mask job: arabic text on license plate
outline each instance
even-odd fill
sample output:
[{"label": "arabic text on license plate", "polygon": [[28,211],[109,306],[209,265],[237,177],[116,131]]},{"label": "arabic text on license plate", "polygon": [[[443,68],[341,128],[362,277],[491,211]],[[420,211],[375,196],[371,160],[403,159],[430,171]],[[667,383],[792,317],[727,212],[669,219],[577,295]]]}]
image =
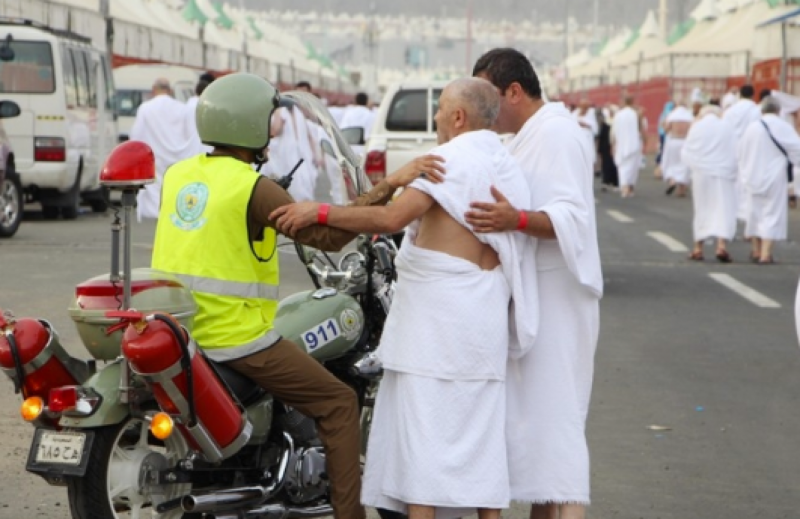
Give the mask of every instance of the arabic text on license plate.
[{"label": "arabic text on license plate", "polygon": [[37,453],[36,454],[36,462],[75,465],[79,465],[82,457],[86,435],[82,433],[45,431],[41,435]]}]

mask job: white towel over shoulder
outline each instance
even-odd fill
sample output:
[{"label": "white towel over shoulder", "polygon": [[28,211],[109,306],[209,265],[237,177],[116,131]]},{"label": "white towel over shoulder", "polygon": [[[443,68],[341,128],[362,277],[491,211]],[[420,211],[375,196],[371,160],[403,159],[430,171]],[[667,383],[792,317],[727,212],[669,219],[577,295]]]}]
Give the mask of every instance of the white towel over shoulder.
[{"label": "white towel over shoulder", "polygon": [[[447,174],[444,182],[436,184],[423,180],[417,180],[409,186],[429,194],[452,217],[467,228],[472,229],[465,221],[465,213],[470,210],[469,204],[474,201],[494,202],[490,190],[491,186],[497,187],[509,200],[514,207],[529,209],[530,191],[523,173],[496,133],[486,130],[465,133],[434,149],[430,153],[444,157]],[[512,306],[510,317],[510,356],[517,357],[522,356],[535,338],[538,327],[538,302],[535,269],[536,240],[515,232],[475,234],[479,240],[491,246],[499,255],[503,273],[511,290]],[[420,222],[413,222],[409,227],[409,238],[413,241]],[[461,304],[454,300],[453,305]]]}]

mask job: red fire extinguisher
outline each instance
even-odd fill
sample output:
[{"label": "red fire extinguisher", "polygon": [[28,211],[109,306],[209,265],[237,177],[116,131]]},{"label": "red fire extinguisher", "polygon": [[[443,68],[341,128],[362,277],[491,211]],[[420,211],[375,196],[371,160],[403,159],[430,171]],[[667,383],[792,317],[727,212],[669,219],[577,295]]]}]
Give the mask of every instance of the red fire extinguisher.
[{"label": "red fire extinguisher", "polygon": [[38,396],[47,402],[50,389],[80,384],[88,375],[88,366],[78,366],[83,363],[69,357],[61,345],[55,332],[49,323],[31,318],[14,319],[7,314],[0,313],[0,366],[14,383],[16,393],[22,392],[23,398]]},{"label": "red fire extinguisher", "polygon": [[171,315],[157,313],[146,316],[136,311],[107,312],[108,317],[119,318],[130,323],[123,336],[122,351],[132,370],[148,382],[161,409],[177,419],[178,425],[192,445],[203,453],[208,461],[215,462],[233,455],[248,441],[253,429],[243,410],[236,402],[187,333]]}]

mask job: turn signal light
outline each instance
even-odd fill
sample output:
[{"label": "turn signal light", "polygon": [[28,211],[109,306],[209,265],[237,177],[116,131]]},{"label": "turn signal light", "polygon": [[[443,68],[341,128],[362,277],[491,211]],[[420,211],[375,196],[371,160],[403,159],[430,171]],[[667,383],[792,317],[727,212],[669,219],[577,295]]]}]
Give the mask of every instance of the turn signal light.
[{"label": "turn signal light", "polygon": [[41,416],[45,407],[43,399],[37,396],[26,398],[21,406],[21,414],[24,420],[28,422],[34,421]]},{"label": "turn signal light", "polygon": [[150,424],[150,430],[154,437],[160,440],[167,440],[171,435],[174,427],[174,423],[171,417],[167,413],[159,412],[152,417]]}]

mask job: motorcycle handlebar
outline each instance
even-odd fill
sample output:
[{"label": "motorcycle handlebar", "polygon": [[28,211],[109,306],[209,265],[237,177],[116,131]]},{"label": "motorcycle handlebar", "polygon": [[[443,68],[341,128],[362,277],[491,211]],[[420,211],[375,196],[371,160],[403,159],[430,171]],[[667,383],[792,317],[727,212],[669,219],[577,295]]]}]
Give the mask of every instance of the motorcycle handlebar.
[{"label": "motorcycle handlebar", "polygon": [[345,272],[334,271],[328,270],[321,270],[316,264],[312,263],[307,266],[317,277],[323,281],[328,281],[337,283],[342,281],[347,280],[351,277],[351,273],[349,271]]},{"label": "motorcycle handlebar", "polygon": [[[373,256],[376,261],[376,269],[382,274],[390,277],[394,275],[393,253],[392,248],[393,243],[388,242],[386,237],[379,235],[375,235],[371,239],[364,235],[360,235],[358,248],[363,254]],[[343,282],[349,282],[353,280],[359,280],[365,272],[364,269],[360,269],[341,271],[327,268],[321,269],[313,260],[306,263],[307,270],[318,280],[324,283],[332,285],[337,285]]]},{"label": "motorcycle handlebar", "polygon": [[377,260],[378,267],[383,275],[391,275],[394,269],[391,257],[391,254],[386,244],[381,242],[378,242],[373,245],[373,249]]}]

